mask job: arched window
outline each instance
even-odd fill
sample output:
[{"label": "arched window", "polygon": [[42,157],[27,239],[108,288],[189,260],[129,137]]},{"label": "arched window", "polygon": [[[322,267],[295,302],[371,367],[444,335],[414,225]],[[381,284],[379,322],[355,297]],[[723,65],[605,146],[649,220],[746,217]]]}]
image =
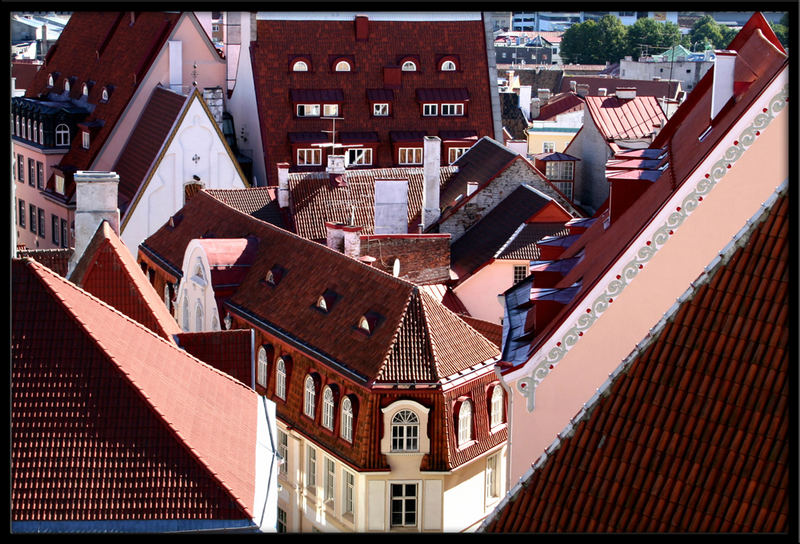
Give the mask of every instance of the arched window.
[{"label": "arched window", "polygon": [[341,409],[341,420],[340,433],[341,437],[350,442],[352,442],[353,421],[353,411],[351,401],[347,396],[342,400]]},{"label": "arched window", "polygon": [[204,319],[202,302],[199,299],[196,304],[196,316],[195,314],[196,322],[196,331],[198,332],[203,331],[204,327]]},{"label": "arched window", "polygon": [[314,418],[315,404],[315,385],[313,377],[309,375],[305,378],[304,393],[304,414],[312,419]]},{"label": "arched window", "polygon": [[283,358],[279,358],[276,363],[276,385],[275,383],[276,394],[280,399],[286,400],[286,381],[287,375],[286,368],[286,364]]},{"label": "arched window", "polygon": [[182,308],[182,327],[185,332],[189,332],[189,311],[188,298],[184,297]]},{"label": "arched window", "polygon": [[69,79],[65,79],[64,82],[64,91],[68,93],[70,90],[70,86]]},{"label": "arched window", "polygon": [[320,296],[317,301],[316,307],[317,306],[320,310],[328,312],[327,311],[328,309],[326,301],[324,296]]},{"label": "arched window", "polygon": [[109,98],[108,90],[105,88],[102,89],[101,97],[101,101],[103,102],[107,102]]},{"label": "arched window", "polygon": [[456,69],[456,63],[451,60],[445,60],[441,65],[440,71],[455,71]]},{"label": "arched window", "polygon": [[325,387],[323,394],[322,417],[322,424],[326,429],[333,430],[334,424],[334,396],[330,387]]},{"label": "arched window", "polygon": [[345,60],[341,60],[336,63],[335,67],[335,71],[338,72],[347,72],[351,71],[351,66],[349,62]]},{"label": "arched window", "polygon": [[15,115],[15,135],[20,136],[20,122],[19,115]]},{"label": "arched window", "polygon": [[22,125],[22,137],[24,138],[28,138],[28,134],[30,130],[30,120],[23,118]]},{"label": "arched window", "polygon": [[308,65],[305,61],[301,60],[298,60],[293,63],[292,67],[292,71],[297,72],[307,72],[309,69]]},{"label": "arched window", "polygon": [[363,330],[368,333],[370,332],[370,325],[368,320],[366,316],[362,316],[359,321],[359,325],[358,323],[359,328]]},{"label": "arched window", "polygon": [[464,400],[459,408],[458,421],[458,443],[460,447],[473,439],[472,410],[472,402],[469,400]]},{"label": "arched window", "polygon": [[38,143],[38,134],[39,132],[38,127],[38,123],[35,119],[33,122],[33,127],[31,132],[30,133],[33,141]]},{"label": "arched window", "polygon": [[263,346],[259,348],[258,354],[257,377],[257,383],[262,387],[267,388],[267,354],[265,349]]},{"label": "arched window", "polygon": [[21,124],[21,136],[22,138],[26,138],[27,137],[26,134],[27,134],[26,129],[26,122],[25,118],[23,118]]},{"label": "arched window", "polygon": [[492,427],[504,423],[504,393],[502,388],[498,385],[493,388],[491,399],[490,424]]},{"label": "arched window", "polygon": [[59,124],[56,128],[55,132],[56,136],[56,146],[64,146],[69,145],[70,138],[69,127],[65,124]]},{"label": "arched window", "polygon": [[393,416],[391,425],[392,429],[392,451],[418,451],[419,447],[419,420],[416,414],[409,410],[401,410]]},{"label": "arched window", "polygon": [[404,71],[415,71],[417,70],[417,66],[415,62],[413,61],[408,60],[402,63],[401,70]]},{"label": "arched window", "polygon": [[85,82],[82,86],[82,96],[87,97],[88,97],[89,91],[88,85]]},{"label": "arched window", "polygon": [[53,87],[54,83],[54,78],[53,74],[49,74],[48,79],[48,84],[47,82],[48,87]]}]

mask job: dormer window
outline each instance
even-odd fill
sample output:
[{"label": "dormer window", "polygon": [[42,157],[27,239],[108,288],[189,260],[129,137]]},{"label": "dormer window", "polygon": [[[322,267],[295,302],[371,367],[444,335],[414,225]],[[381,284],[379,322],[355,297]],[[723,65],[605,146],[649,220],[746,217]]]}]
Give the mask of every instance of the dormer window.
[{"label": "dormer window", "polygon": [[323,117],[337,117],[339,113],[339,104],[323,104]]},{"label": "dormer window", "polygon": [[411,71],[417,71],[417,66],[415,62],[410,60],[406,60],[408,61],[404,61],[401,67],[401,70],[406,72]]},{"label": "dormer window", "polygon": [[316,308],[325,313],[329,312],[337,301],[339,297],[333,290],[327,289],[322,295],[318,297],[316,304]]},{"label": "dormer window", "polygon": [[350,62],[346,60],[340,60],[335,64],[334,71],[339,72],[350,72],[352,68]]},{"label": "dormer window", "polygon": [[298,117],[320,117],[320,104],[298,104],[296,109]]},{"label": "dormer window", "polygon": [[265,275],[264,282],[269,285],[273,286],[277,286],[285,274],[285,270],[278,265],[274,265]]},{"label": "dormer window", "polygon": [[423,104],[423,116],[438,116],[438,104],[426,103],[428,104]]},{"label": "dormer window", "polygon": [[70,84],[69,79],[65,79],[64,84],[64,88],[63,86],[64,92],[68,93],[70,90]]},{"label": "dormer window", "polygon": [[451,60],[444,60],[441,65],[440,67],[440,71],[456,71],[457,69],[455,62]]},{"label": "dormer window", "polygon": [[82,146],[85,150],[90,148],[90,136],[89,132],[83,130],[82,135]]},{"label": "dormer window", "polygon": [[306,61],[302,60],[295,60],[292,65],[292,72],[305,72],[309,71],[309,65]]},{"label": "dormer window", "polygon": [[389,115],[389,103],[374,103],[373,106],[373,116],[378,117],[384,117]]},{"label": "dormer window", "polygon": [[82,96],[87,97],[88,97],[89,92],[89,88],[87,84],[85,82],[82,86]]},{"label": "dormer window", "polygon": [[459,447],[463,447],[473,440],[473,421],[472,414],[473,412],[471,400],[467,399],[462,401],[458,410],[458,443]]},{"label": "dormer window", "polygon": [[68,146],[70,142],[70,134],[69,127],[65,124],[60,124],[55,128],[56,142],[56,146]]},{"label": "dormer window", "polygon": [[374,312],[370,311],[365,314],[359,318],[358,325],[358,329],[368,334],[370,334],[375,331],[376,328],[381,320],[381,316]]},{"label": "dormer window", "polygon": [[359,321],[358,325],[360,329],[368,333],[372,332],[371,331],[370,325],[368,320],[367,320],[366,316],[362,316]]},{"label": "dormer window", "polygon": [[53,87],[54,85],[54,75],[49,73],[47,86],[49,87]]},{"label": "dormer window", "polygon": [[105,88],[102,89],[101,98],[101,102],[107,102],[109,98],[108,90]]}]

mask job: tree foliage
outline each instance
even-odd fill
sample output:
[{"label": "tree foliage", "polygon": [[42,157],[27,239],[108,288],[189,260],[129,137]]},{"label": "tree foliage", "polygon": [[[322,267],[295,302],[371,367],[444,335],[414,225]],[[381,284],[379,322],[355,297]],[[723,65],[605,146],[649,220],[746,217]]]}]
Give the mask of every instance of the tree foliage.
[{"label": "tree foliage", "polygon": [[692,46],[692,50],[697,50],[701,51],[710,46],[715,49],[722,49],[726,48],[736,35],[737,31],[726,26],[718,23],[709,15],[705,15],[694,23],[689,33],[690,42]]}]

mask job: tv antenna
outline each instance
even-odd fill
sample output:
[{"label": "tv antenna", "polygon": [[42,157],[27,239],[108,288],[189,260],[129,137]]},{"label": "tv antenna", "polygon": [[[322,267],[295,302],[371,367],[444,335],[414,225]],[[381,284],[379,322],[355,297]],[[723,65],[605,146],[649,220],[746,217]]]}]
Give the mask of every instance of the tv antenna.
[{"label": "tv antenna", "polygon": [[320,143],[316,143],[310,144],[315,147],[328,148],[332,148],[335,153],[335,149],[340,148],[354,148],[363,147],[363,144],[344,144],[336,143],[336,121],[345,119],[341,117],[332,117],[326,118],[332,121],[332,130],[322,130],[322,132],[332,134],[331,142]]}]

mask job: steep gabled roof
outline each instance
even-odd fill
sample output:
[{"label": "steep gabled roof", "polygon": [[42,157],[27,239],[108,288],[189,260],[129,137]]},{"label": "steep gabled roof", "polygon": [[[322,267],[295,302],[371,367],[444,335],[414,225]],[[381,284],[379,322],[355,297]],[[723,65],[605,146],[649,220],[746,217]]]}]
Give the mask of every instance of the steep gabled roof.
[{"label": "steep gabled roof", "polygon": [[251,526],[254,516],[255,470],[258,395],[238,382],[185,353],[177,347],[36,262],[29,260],[12,260],[12,382],[11,405],[12,480],[12,522],[74,521],[107,524],[129,520],[172,520],[172,530],[178,520],[193,520],[188,527],[202,527],[205,521],[215,526]]},{"label": "steep gabled roof", "polygon": [[585,106],[585,100],[574,92],[562,92],[554,96],[540,107],[539,114],[535,120],[540,121],[544,121],[554,119],[559,114],[582,110]]},{"label": "steep gabled roof", "polygon": [[621,99],[616,96],[608,96],[604,97],[592,96],[585,97],[587,109],[599,131],[606,141],[611,142],[615,140],[634,140],[648,137],[659,127],[661,122],[666,122],[666,117],[656,98],[651,96],[637,96],[631,99]]},{"label": "steep gabled roof", "polygon": [[267,187],[251,187],[239,189],[205,189],[209,194],[233,208],[264,221],[285,229],[285,222],[277,201],[277,187],[273,186]]},{"label": "steep gabled roof", "polygon": [[777,533],[789,531],[789,355],[788,348],[789,237],[788,198],[784,193],[735,244],[722,262],[696,281],[674,311],[657,325],[651,338],[638,347],[611,377],[611,382],[581,413],[492,515],[483,529],[488,532],[744,532]]},{"label": "steep gabled roof", "polygon": [[[466,326],[457,317],[432,319],[421,313],[423,303],[417,287],[315,242],[310,241],[229,207],[203,190],[193,197],[179,213],[182,219],[173,226],[167,224],[142,243],[140,250],[179,270],[186,248],[191,240],[201,238],[231,238],[253,236],[258,240],[258,252],[240,286],[224,303],[227,309],[272,333],[284,336],[287,340],[357,380],[367,383],[380,377],[384,368],[391,368],[392,377],[407,376],[412,380],[440,378],[442,371],[429,367],[423,371],[419,365],[433,364],[437,368],[449,369],[460,364],[468,366],[482,363],[498,354],[484,338],[473,337],[459,328]],[[329,288],[340,296],[326,314],[315,307],[317,298]],[[398,336],[406,334],[414,342],[415,350],[395,350]],[[277,285],[268,285],[263,278],[276,266],[284,270]],[[458,341],[466,354],[460,359],[450,357],[450,343]],[[366,316],[372,325],[368,334],[358,327],[361,316]],[[429,353],[433,360],[415,346],[439,341]],[[426,311],[436,313],[439,302],[432,301]],[[435,331],[430,327],[445,327],[449,330]],[[417,312],[416,316],[409,316],[410,311]]]},{"label": "steep gabled roof", "polygon": [[[404,167],[406,168],[355,169],[347,171],[344,177],[344,184],[335,185],[331,183],[329,174],[322,172],[289,173],[289,186],[292,217],[296,233],[310,240],[326,240],[325,222],[340,222],[350,224],[352,216],[354,226],[363,226],[362,234],[374,234],[375,192],[375,180],[404,179],[408,181],[408,232],[416,233],[421,220],[422,203],[424,188],[424,173],[423,168]],[[457,173],[457,167],[440,167],[440,187],[446,187]]]},{"label": "steep gabled roof", "polygon": [[226,330],[195,332],[181,332],[176,335],[176,343],[188,353],[215,368],[227,374],[249,387],[253,385],[254,381],[253,369],[254,355],[253,335],[251,330],[238,330]]},{"label": "steep gabled roof", "polygon": [[103,221],[97,229],[69,278],[75,284],[162,337],[171,341],[172,335],[179,333],[180,329],[159,295],[148,281],[144,274],[118,236],[107,222]]}]

